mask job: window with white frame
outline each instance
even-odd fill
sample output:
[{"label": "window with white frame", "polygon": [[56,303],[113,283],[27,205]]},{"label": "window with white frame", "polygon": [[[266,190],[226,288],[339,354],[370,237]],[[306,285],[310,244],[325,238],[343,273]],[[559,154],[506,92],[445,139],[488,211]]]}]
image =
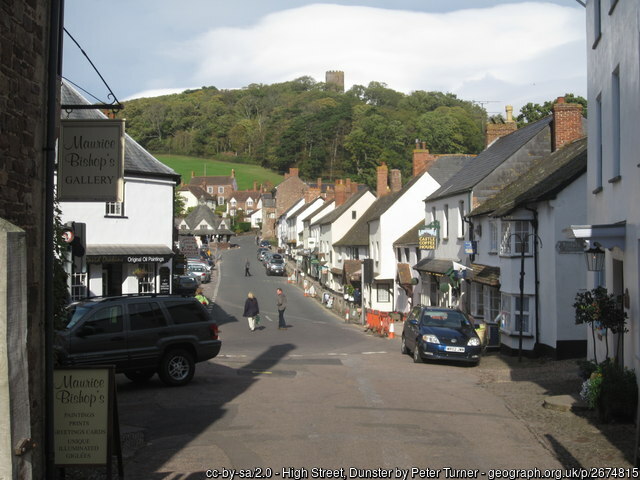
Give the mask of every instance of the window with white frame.
[{"label": "window with white frame", "polygon": [[475,317],[480,318],[484,318],[485,313],[484,308],[484,296],[483,285],[476,282],[471,282],[471,295],[470,299],[471,307],[471,314]]},{"label": "window with white frame", "polygon": [[71,289],[70,296],[71,301],[77,301],[83,299],[87,297],[87,273],[75,273],[71,275]]},{"label": "window with white frame", "polygon": [[485,319],[491,322],[495,321],[499,314],[500,313],[501,297],[499,289],[495,287],[485,286],[484,291],[484,301]]},{"label": "window with white frame", "polygon": [[390,302],[390,285],[386,283],[380,283],[382,284],[377,284],[377,302],[382,303],[386,303]]},{"label": "window with white frame", "polygon": [[253,207],[253,205],[254,203],[252,199],[247,199],[246,204],[247,207]]},{"label": "window with white frame", "polygon": [[532,296],[525,295],[522,299],[522,316],[520,311],[521,303],[521,299],[519,294],[503,294],[501,296],[501,308],[503,316],[503,322],[502,329],[512,334],[519,334],[521,324],[523,334],[528,335],[532,335],[531,326],[531,320],[534,314],[533,309],[535,303]]},{"label": "window with white frame", "polygon": [[498,252],[498,244],[499,246],[498,237],[498,228],[497,221],[493,220],[488,222],[489,228],[489,253],[494,253]]},{"label": "window with white frame", "polygon": [[214,190],[213,186],[207,186],[207,193],[211,194],[215,191]]},{"label": "window with white frame", "polygon": [[444,239],[448,239],[449,235],[449,205],[445,204],[443,208],[443,217],[442,234],[442,238]]},{"label": "window with white frame", "polygon": [[105,215],[108,216],[122,217],[124,214],[123,202],[107,202],[106,204],[106,208]]},{"label": "window with white frame", "polygon": [[224,186],[218,186],[218,194],[224,194]]},{"label": "window with white frame", "polygon": [[532,240],[530,237],[531,231],[531,226],[529,220],[519,220],[515,221],[502,221],[500,253],[502,255],[517,255],[521,254],[523,249],[525,254],[530,254],[532,250],[531,246]]},{"label": "window with white frame", "polygon": [[458,238],[464,238],[465,233],[464,226],[464,201],[460,200],[462,201],[459,201],[458,209],[457,222],[457,234]]},{"label": "window with white frame", "polygon": [[218,205],[224,205],[225,201],[224,203],[224,197],[220,196],[219,198],[218,196]]},{"label": "window with white frame", "polygon": [[612,152],[612,177],[611,181],[619,179],[621,172],[621,117],[620,119],[621,111],[620,73],[619,65],[614,71],[612,75],[612,97],[611,102],[612,116],[611,120],[612,136]]}]

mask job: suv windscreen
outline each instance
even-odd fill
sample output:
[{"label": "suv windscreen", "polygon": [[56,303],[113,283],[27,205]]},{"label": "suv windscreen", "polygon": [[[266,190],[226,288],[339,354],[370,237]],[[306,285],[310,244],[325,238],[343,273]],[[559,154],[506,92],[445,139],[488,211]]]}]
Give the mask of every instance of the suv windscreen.
[{"label": "suv windscreen", "polygon": [[62,326],[69,329],[74,327],[78,322],[82,318],[92,309],[97,305],[94,303],[89,303],[85,304],[80,304],[70,305],[67,309],[67,313],[66,318]]},{"label": "suv windscreen", "polygon": [[283,260],[279,259],[274,259],[269,262],[273,265],[281,265],[285,262]]},{"label": "suv windscreen", "polygon": [[176,300],[178,301],[166,301],[165,306],[170,315],[173,320],[174,324],[181,324],[197,322],[205,322],[209,320],[206,314],[198,304],[194,302],[187,302]]},{"label": "suv windscreen", "polygon": [[83,331],[84,335],[92,335],[118,333],[123,331],[123,311],[121,305],[112,305],[97,309],[91,314],[89,318],[85,320],[81,328]]}]

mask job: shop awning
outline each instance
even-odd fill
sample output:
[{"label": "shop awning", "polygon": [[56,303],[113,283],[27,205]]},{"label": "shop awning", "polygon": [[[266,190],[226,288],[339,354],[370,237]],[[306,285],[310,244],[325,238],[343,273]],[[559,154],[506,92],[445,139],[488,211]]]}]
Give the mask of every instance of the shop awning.
[{"label": "shop awning", "polygon": [[471,278],[472,281],[483,284],[496,287],[500,286],[500,268],[498,267],[488,266],[480,264],[472,264],[473,274]]},{"label": "shop awning", "polygon": [[585,240],[592,244],[596,243],[601,247],[610,249],[618,246],[621,250],[625,250],[626,221],[613,224],[585,225],[571,225],[571,229],[575,238]]},{"label": "shop awning", "polygon": [[343,265],[345,278],[350,281],[361,281],[361,260],[345,260]]},{"label": "shop awning", "polygon": [[450,259],[424,259],[419,262],[413,267],[416,271],[431,273],[440,275],[444,275],[452,269],[454,260]]},{"label": "shop awning", "polygon": [[102,263],[164,263],[173,257],[174,253],[172,249],[165,245],[144,245],[134,244],[130,245],[124,244],[104,244],[100,245],[87,245],[86,250],[86,259],[87,263],[99,264]]}]

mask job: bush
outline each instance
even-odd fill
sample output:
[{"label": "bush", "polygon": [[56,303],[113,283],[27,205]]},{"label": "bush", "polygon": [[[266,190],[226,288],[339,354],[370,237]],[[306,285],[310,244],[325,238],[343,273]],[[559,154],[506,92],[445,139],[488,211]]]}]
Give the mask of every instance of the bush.
[{"label": "bush", "polygon": [[635,418],[638,396],[636,377],[634,371],[621,366],[614,362],[607,360],[596,366],[597,367],[583,384],[580,394],[590,408],[598,410],[601,421],[608,422],[615,420],[620,421],[631,421]]}]

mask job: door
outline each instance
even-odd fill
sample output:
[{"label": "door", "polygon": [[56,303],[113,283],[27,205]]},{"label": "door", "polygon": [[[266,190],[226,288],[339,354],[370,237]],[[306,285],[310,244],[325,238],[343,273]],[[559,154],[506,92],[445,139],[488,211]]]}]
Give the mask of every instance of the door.
[{"label": "door", "polygon": [[420,315],[423,307],[417,306],[413,308],[409,316],[405,322],[404,327],[403,334],[405,338],[405,344],[411,351],[415,346],[415,340],[418,336]]},{"label": "door", "polygon": [[114,365],[118,371],[127,366],[128,358],[126,340],[124,332],[123,311],[122,305],[106,305],[97,308],[95,312],[90,313],[87,318],[77,324],[70,334],[70,347],[69,356],[74,363],[80,365]]},{"label": "door", "polygon": [[122,264],[118,263],[110,263],[108,264],[103,264],[103,271],[102,275],[103,279],[103,287],[102,296],[118,296],[122,295],[122,285],[123,281],[122,274]]},{"label": "door", "polygon": [[155,367],[158,363],[163,339],[170,334],[165,317],[158,302],[144,300],[129,303],[127,304],[129,321],[128,338],[128,343],[131,366],[136,368]]}]

